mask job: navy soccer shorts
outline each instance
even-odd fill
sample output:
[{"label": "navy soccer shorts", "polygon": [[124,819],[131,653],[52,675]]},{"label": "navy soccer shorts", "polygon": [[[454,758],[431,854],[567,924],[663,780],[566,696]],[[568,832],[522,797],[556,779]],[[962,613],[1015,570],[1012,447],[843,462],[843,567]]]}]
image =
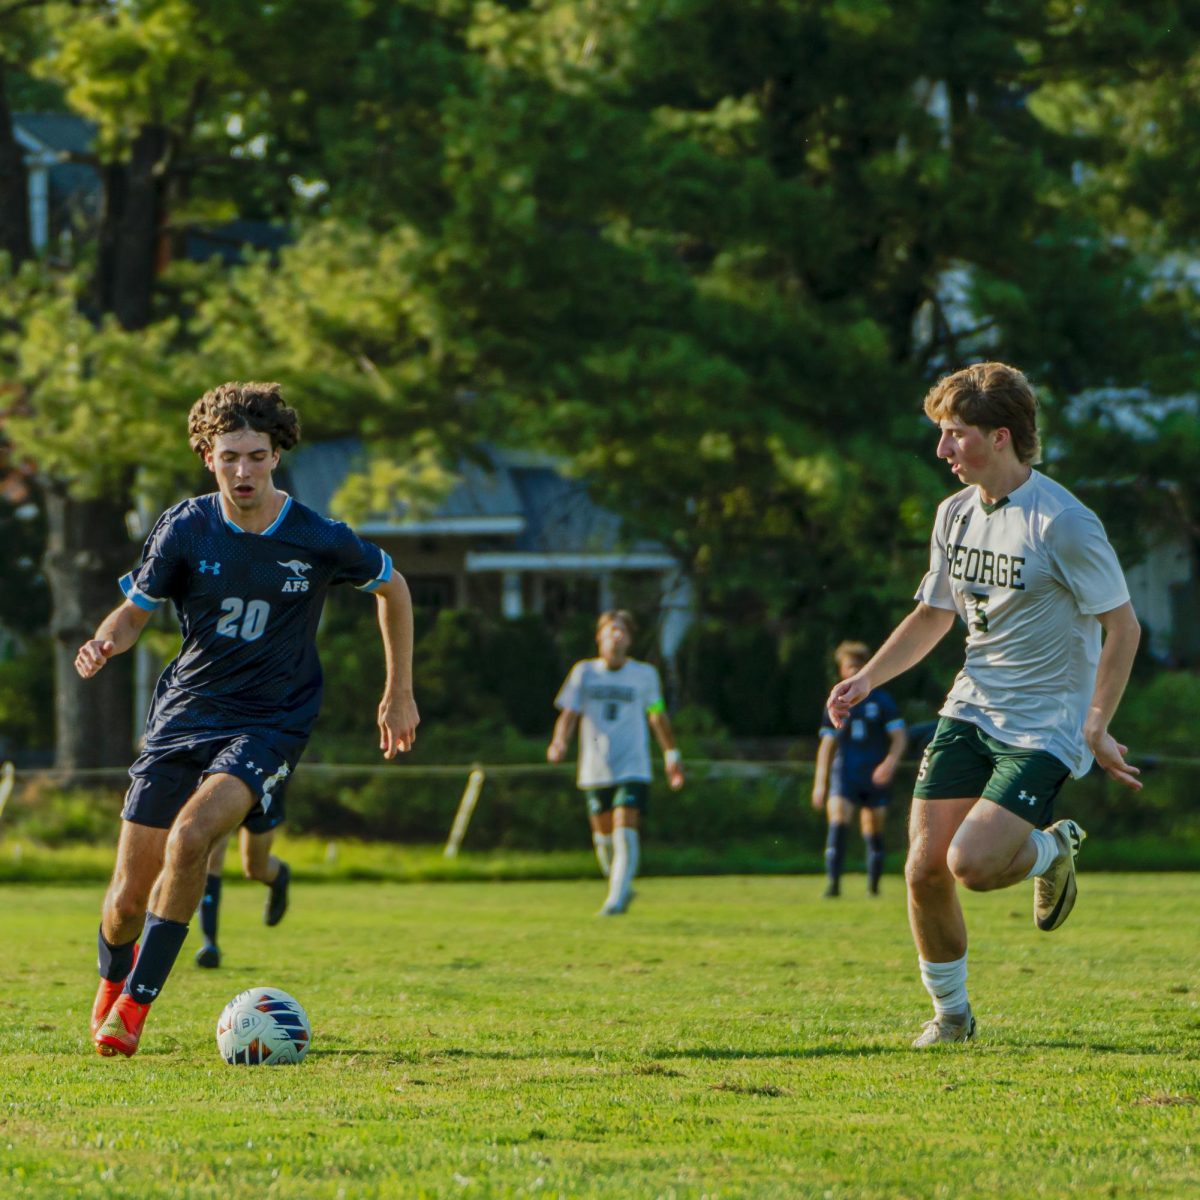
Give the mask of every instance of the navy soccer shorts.
[{"label": "navy soccer shorts", "polygon": [[835,762],[831,775],[828,791],[828,795],[841,797],[857,805],[867,808],[882,808],[888,805],[891,792],[890,786],[880,788],[871,781],[870,772],[854,771],[848,772],[841,769],[839,764]]},{"label": "navy soccer shorts", "polygon": [[194,791],[207,776],[220,773],[231,774],[244,782],[256,798],[243,823],[253,834],[273,829],[285,819],[283,797],[286,783],[305,748],[307,740],[266,732],[259,734],[237,734],[224,738],[175,748],[144,751],[129,769],[131,780],[122,812],[123,820],[158,828],[169,828]]}]

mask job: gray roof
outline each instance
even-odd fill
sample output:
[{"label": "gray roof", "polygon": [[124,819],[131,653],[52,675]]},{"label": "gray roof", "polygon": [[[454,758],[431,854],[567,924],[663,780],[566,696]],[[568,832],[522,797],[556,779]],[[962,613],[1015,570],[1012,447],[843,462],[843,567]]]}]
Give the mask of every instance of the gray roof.
[{"label": "gray roof", "polygon": [[[562,475],[551,458],[535,453],[487,448],[482,463],[464,458],[458,466],[459,481],[445,499],[431,512],[413,521],[400,503],[390,513],[372,513],[359,525],[374,534],[424,533],[436,524],[442,532],[485,536],[493,541],[498,533],[506,537],[509,550],[533,553],[610,553],[623,550],[654,550],[660,547],[644,540],[631,545],[623,536],[620,518],[591,501],[584,483]],[[302,446],[285,461],[289,487],[300,501],[321,512],[329,511],[332,499],[351,471],[364,469],[367,454],[360,439],[343,440]]]},{"label": "gray roof", "polygon": [[95,124],[73,114],[17,112],[13,114],[13,125],[52,151],[84,154],[91,151],[96,129]]}]

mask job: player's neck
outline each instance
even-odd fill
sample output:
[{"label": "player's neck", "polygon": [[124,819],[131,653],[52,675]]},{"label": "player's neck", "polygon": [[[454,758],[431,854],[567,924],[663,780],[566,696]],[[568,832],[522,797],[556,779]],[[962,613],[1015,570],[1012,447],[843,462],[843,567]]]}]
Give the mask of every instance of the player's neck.
[{"label": "player's neck", "polygon": [[606,668],[611,671],[616,671],[621,669],[629,660],[628,656],[622,656],[619,658],[606,658],[601,654],[601,661]]},{"label": "player's neck", "polygon": [[997,463],[994,469],[988,472],[988,477],[978,481],[977,486],[980,497],[985,504],[995,505],[1025,483],[1032,475],[1032,468],[1027,464],[1014,460],[1012,462],[1004,461]]},{"label": "player's neck", "polygon": [[270,490],[262,496],[261,501],[250,508],[239,508],[222,493],[218,493],[223,512],[227,519],[243,532],[260,534],[269,528],[278,517],[287,498],[287,494],[272,485]]}]

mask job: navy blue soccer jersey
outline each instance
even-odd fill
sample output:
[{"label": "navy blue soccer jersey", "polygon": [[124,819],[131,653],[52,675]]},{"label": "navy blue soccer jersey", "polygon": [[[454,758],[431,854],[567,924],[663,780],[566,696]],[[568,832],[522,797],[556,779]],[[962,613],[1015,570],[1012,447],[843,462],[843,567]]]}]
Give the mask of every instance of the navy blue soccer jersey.
[{"label": "navy blue soccer jersey", "polygon": [[831,737],[836,740],[835,763],[840,769],[843,779],[857,782],[869,781],[871,773],[887,754],[890,747],[890,735],[893,730],[904,728],[904,722],[894,701],[887,692],[874,688],[863,701],[851,708],[840,729],[834,728],[827,709],[823,714],[820,737]]},{"label": "navy blue soccer jersey", "polygon": [[328,587],[346,582],[370,592],[391,578],[392,559],[378,547],[359,538],[347,525],[328,519],[287,496],[277,519],[261,534],[245,532],[226,517],[218,493],[182,501],[160,516],[145,545],[140,566],[119,581],[127,600],[150,612],[172,601],[182,627],[182,649],[160,676],[146,721],[145,746],[160,750],[228,736],[233,732],[268,730],[306,738],[319,712],[323,677],[314,639]]}]

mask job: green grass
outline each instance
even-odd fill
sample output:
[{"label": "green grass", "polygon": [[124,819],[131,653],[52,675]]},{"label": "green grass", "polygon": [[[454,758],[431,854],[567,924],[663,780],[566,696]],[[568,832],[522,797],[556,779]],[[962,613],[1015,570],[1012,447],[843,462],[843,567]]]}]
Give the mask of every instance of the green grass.
[{"label": "green grass", "polygon": [[[897,881],[872,903],[854,876],[842,901],[821,903],[816,877],[646,879],[627,918],[597,921],[601,882],[298,885],[285,924],[269,931],[260,922],[263,888],[227,885],[221,971],[193,967],[194,934],[148,1024],[143,1050],[132,1060],[102,1060],[90,1050],[85,1027],[93,986],[97,886],[0,886],[0,1196],[17,1197],[313,1198],[550,1196],[667,1197],[1183,1197],[1200,1179],[1200,966],[1195,875],[1083,876],[1079,908],[1062,931],[1048,937],[1032,928],[1029,886],[965,899],[972,931],[971,994],[981,1026],[978,1044],[919,1054],[907,1046],[927,1012]],[[227,1068],[215,1054],[214,1019],[232,993],[259,982],[289,989],[307,1006],[316,1028],[312,1053],[299,1068]]]}]

